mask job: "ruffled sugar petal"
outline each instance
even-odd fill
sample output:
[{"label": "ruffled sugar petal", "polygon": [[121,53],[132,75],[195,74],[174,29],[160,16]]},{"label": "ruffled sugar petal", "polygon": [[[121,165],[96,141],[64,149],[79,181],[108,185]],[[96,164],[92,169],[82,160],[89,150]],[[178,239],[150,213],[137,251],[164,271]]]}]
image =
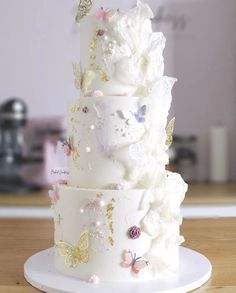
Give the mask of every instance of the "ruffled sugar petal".
[{"label": "ruffled sugar petal", "polygon": [[[139,0],[137,6],[126,14],[119,12],[114,13],[106,24],[106,31],[99,47],[101,50],[100,52],[102,61],[101,66],[109,73],[107,74],[111,77],[112,83],[119,82],[123,85],[137,87],[132,91],[135,92],[142,86],[149,88],[163,75],[164,69],[163,50],[165,46],[165,39],[162,33],[157,33],[152,31],[151,19],[153,14],[149,6],[145,3]],[[112,49],[110,47],[113,42]]]}]

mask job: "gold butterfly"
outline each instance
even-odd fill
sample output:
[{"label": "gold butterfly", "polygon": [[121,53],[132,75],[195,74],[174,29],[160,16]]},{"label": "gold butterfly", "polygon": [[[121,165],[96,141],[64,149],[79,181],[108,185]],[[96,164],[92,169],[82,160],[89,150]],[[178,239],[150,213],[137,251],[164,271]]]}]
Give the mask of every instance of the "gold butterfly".
[{"label": "gold butterfly", "polygon": [[80,263],[88,263],[89,259],[89,231],[85,230],[80,236],[79,242],[78,246],[74,246],[65,242],[61,241],[55,243],[55,247],[60,250],[59,251],[60,256],[64,257],[65,264],[69,267],[75,267]]},{"label": "gold butterfly", "polygon": [[88,91],[88,90],[96,76],[95,72],[93,70],[89,69],[82,72],[81,64],[75,63],[77,62],[72,62],[72,64],[74,76],[75,87],[79,90],[81,90],[84,92]]},{"label": "gold butterfly", "polygon": [[76,22],[79,23],[83,17],[87,16],[89,13],[93,5],[94,0],[80,0],[76,17]]},{"label": "gold butterfly", "polygon": [[174,123],[175,125],[175,117],[173,117],[169,122],[167,126],[166,131],[167,136],[166,143],[167,146],[170,147],[173,141]]},{"label": "gold butterfly", "polygon": [[74,142],[74,138],[75,137],[71,136],[69,138],[69,142],[68,140],[67,144],[69,147],[71,151],[71,155],[74,162],[76,163],[79,158],[80,157],[78,148],[75,146]]}]

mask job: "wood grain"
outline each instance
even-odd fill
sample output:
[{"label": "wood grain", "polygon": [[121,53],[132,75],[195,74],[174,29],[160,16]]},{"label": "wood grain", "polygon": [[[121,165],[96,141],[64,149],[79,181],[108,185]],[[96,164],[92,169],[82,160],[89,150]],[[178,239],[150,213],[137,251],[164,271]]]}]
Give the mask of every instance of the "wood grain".
[{"label": "wood grain", "polygon": [[[213,272],[211,280],[206,283],[202,288],[195,291],[196,293],[203,292],[221,292],[230,293],[236,292],[236,218],[213,218],[209,219],[189,219],[185,220],[181,230],[186,239],[185,246],[198,251],[202,253],[208,257],[212,263],[213,267]],[[40,291],[33,288],[26,282],[23,276],[23,266],[26,259],[33,254],[39,251],[47,248],[53,246],[53,224],[51,220],[7,219],[0,219],[0,293],[35,293]]]}]

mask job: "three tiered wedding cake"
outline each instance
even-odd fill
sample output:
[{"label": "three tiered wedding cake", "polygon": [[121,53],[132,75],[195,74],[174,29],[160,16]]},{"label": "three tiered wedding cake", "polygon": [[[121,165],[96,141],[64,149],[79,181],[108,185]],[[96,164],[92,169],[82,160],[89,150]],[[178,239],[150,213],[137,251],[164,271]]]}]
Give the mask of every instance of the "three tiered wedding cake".
[{"label": "three tiered wedding cake", "polygon": [[163,76],[164,67],[163,52],[165,41],[163,34],[152,30],[151,20],[153,13],[148,5],[138,0],[136,7],[126,12],[93,7],[92,0],[80,1],[77,19],[80,24],[80,43],[81,65],[73,64],[76,85],[80,90],[80,99],[69,104],[68,125],[68,140],[62,145],[69,161],[69,174],[67,183],[63,181],[56,184],[50,194],[53,204],[55,228],[55,264],[57,269],[64,274],[95,283],[99,281],[134,281],[160,278],[178,270],[179,245],[184,241],[178,229],[182,221],[180,213],[180,205],[188,188],[179,174],[166,171],[168,160],[167,150],[170,145],[174,120],[167,125],[167,117],[171,102],[171,91],[176,79]]}]

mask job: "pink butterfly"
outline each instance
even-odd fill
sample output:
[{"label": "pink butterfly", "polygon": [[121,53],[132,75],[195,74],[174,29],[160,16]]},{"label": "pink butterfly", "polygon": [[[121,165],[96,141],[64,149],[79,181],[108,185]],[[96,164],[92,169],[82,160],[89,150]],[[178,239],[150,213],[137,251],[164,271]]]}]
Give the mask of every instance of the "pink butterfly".
[{"label": "pink butterfly", "polygon": [[53,189],[48,191],[49,195],[49,196],[51,200],[52,205],[53,204],[57,204],[55,203],[59,200],[59,196],[57,187],[53,187]]},{"label": "pink butterfly", "polygon": [[139,273],[140,270],[148,266],[149,264],[149,262],[145,260],[140,257],[136,258],[136,254],[134,252],[134,254],[130,251],[126,251],[124,255],[122,265],[123,267],[127,268],[131,267],[132,272],[137,273],[135,274]]},{"label": "pink butterfly", "polygon": [[70,137],[68,142],[67,140],[62,143],[63,149],[66,156],[70,156],[72,151],[72,144],[71,139]]},{"label": "pink butterfly", "polygon": [[109,16],[111,15],[109,15],[111,10],[107,9],[104,9],[102,6],[101,9],[100,7],[96,13],[96,16],[97,20],[103,21],[104,22],[108,22],[109,20]]}]

